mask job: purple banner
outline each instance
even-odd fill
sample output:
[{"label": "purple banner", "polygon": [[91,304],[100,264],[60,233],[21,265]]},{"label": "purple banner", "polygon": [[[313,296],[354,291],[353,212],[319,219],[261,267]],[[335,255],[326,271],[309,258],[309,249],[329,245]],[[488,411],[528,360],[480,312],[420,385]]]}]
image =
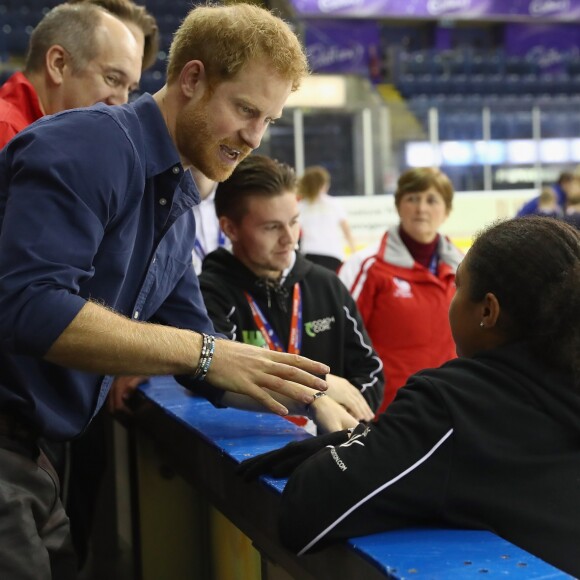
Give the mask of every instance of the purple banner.
[{"label": "purple banner", "polygon": [[308,58],[311,69],[315,72],[330,73],[355,74],[374,77],[377,72],[380,76],[380,71],[372,70],[378,63],[379,28],[377,23],[373,21],[319,21],[315,22],[309,21],[306,25],[305,39]]},{"label": "purple banner", "polygon": [[577,20],[580,15],[580,0],[513,0],[509,3],[504,0],[495,0],[496,8],[493,15],[502,16],[520,16],[529,17],[533,19],[552,20]]},{"label": "purple banner", "polygon": [[505,0],[290,0],[300,16],[364,17],[383,17],[387,16],[407,18],[429,18],[452,17],[456,19],[493,19],[513,17],[519,19],[523,18],[562,21],[571,21],[580,19],[580,0],[513,0],[509,2]]},{"label": "purple banner", "polygon": [[566,63],[570,58],[578,56],[580,44],[580,24],[538,24],[510,23],[505,25],[504,47],[507,55],[527,57],[538,66],[542,72],[561,72],[565,70]]}]

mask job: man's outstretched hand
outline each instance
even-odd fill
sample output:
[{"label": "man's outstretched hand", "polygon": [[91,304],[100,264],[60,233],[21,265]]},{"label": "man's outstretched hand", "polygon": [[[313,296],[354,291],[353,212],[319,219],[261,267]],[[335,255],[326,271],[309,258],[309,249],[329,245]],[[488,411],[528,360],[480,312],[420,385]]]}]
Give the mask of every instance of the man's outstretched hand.
[{"label": "man's outstretched hand", "polygon": [[206,380],[212,386],[235,393],[249,396],[276,414],[287,415],[289,410],[263,389],[268,389],[306,405],[313,401],[312,395],[304,391],[303,386],[324,392],[327,388],[326,382],[314,375],[326,375],[330,370],[328,366],[298,355],[283,353],[228,340],[216,339],[215,350]]}]

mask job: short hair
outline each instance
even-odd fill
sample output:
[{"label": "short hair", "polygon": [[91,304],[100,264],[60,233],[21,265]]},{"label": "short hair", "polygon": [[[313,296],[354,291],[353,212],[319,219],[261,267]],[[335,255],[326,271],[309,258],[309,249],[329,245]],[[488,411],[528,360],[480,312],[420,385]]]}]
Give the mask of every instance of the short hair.
[{"label": "short hair", "polygon": [[572,172],[566,171],[560,173],[558,177],[557,182],[558,185],[562,185],[563,183],[568,182],[574,179],[575,179],[576,175]]},{"label": "short hair", "polygon": [[167,71],[167,82],[171,83],[177,80],[184,66],[191,60],[203,61],[210,87],[235,77],[244,66],[253,61],[266,58],[279,76],[292,82],[292,91],[298,88],[302,79],[308,74],[308,65],[304,50],[298,39],[287,23],[267,10],[251,4],[240,3],[226,6],[199,6],[192,9],[174,35],[169,52]]},{"label": "short hair", "polygon": [[549,203],[553,203],[557,201],[556,194],[555,190],[550,186],[543,186],[540,191],[538,201],[540,204]]},{"label": "short hair", "polygon": [[133,24],[137,26],[143,31],[144,37],[144,50],[142,64],[142,69],[144,70],[150,67],[155,63],[158,54],[160,41],[159,30],[155,17],[143,6],[137,5],[131,0],[66,0],[70,4],[75,4],[84,3],[93,4],[104,8],[124,22]]},{"label": "short hair", "polygon": [[454,193],[453,185],[447,175],[437,168],[431,167],[411,168],[404,172],[399,178],[395,195],[395,204],[398,209],[402,196],[408,193],[418,193],[423,192],[432,187],[441,194],[444,200],[447,210],[451,212]]},{"label": "short hair", "polygon": [[574,189],[566,195],[566,206],[574,206],[580,204],[580,188],[576,188]]},{"label": "short hair", "polygon": [[331,181],[330,173],[323,166],[311,166],[306,168],[303,175],[298,182],[298,193],[300,197],[308,201],[314,201],[317,197],[324,186],[330,185]]},{"label": "short hair", "polygon": [[296,176],[293,168],[286,164],[262,155],[255,154],[247,157],[238,165],[228,179],[218,184],[215,197],[215,209],[218,217],[226,216],[235,223],[240,223],[247,211],[247,199],[251,197],[272,198],[288,192],[296,192]]},{"label": "short hair", "polygon": [[100,7],[89,3],[82,3],[76,5],[62,4],[55,7],[48,12],[34,29],[31,35],[24,66],[25,72],[40,72],[44,67],[46,53],[51,46],[60,45],[70,54],[72,71],[75,75],[83,70],[90,61],[97,57],[98,47],[96,40],[96,29],[107,11]]},{"label": "short hair", "polygon": [[511,340],[525,339],[529,341],[537,357],[555,367],[573,372],[580,388],[580,278],[580,232],[561,220],[543,216],[527,216],[496,223],[477,235],[464,261],[469,274],[470,299],[475,302],[481,301],[489,291],[498,298],[501,310],[498,326]]}]

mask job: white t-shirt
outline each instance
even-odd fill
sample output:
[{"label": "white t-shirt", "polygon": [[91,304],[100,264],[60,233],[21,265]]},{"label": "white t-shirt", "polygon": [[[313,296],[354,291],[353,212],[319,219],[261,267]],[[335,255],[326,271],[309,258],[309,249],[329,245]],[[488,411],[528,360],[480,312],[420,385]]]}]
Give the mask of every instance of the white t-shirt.
[{"label": "white t-shirt", "polygon": [[215,187],[211,194],[200,202],[200,204],[192,208],[195,217],[196,227],[196,240],[192,256],[193,263],[196,274],[201,273],[203,259],[208,254],[220,247],[231,248],[231,244],[228,238],[221,232],[218,219],[215,212]]},{"label": "white t-shirt", "polygon": [[346,212],[338,200],[327,194],[321,194],[313,203],[303,200],[299,202],[300,211],[301,239],[300,245],[302,254],[314,254],[334,257],[340,260],[344,260],[344,250],[345,244],[344,235],[340,223],[348,218]]}]

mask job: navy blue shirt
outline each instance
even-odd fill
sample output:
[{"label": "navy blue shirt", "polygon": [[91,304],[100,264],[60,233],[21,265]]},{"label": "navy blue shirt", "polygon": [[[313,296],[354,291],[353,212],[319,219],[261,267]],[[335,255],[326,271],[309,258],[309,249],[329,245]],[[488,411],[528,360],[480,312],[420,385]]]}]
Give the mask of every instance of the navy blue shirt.
[{"label": "navy blue shirt", "polygon": [[149,94],[132,103],[117,107],[98,105],[90,108],[67,111],[40,120],[21,132],[0,153],[0,410],[18,413],[48,439],[67,440],[81,433],[105,399],[112,379],[51,364],[40,359],[90,298],[136,320],[155,322],[201,332],[215,333],[202,300],[191,257],[195,235],[192,205],[199,203],[199,195],[189,171],[185,173],[158,106]]}]

